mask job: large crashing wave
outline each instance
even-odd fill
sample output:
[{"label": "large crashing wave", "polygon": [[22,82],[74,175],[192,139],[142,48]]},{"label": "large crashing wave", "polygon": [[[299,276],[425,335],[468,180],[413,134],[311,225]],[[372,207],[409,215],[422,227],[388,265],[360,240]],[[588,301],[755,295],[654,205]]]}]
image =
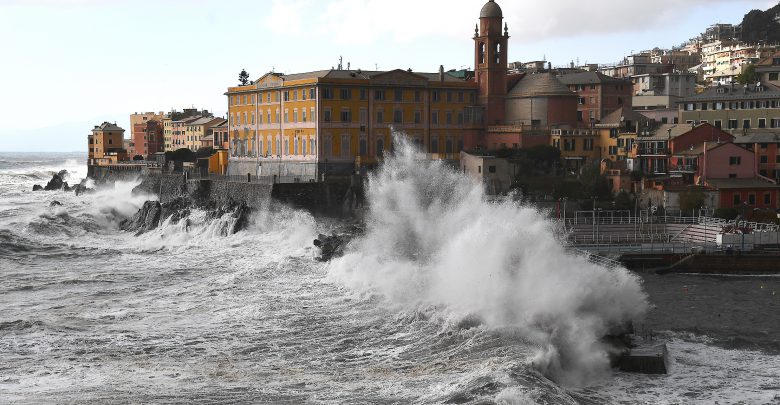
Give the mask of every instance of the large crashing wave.
[{"label": "large crashing wave", "polygon": [[354,289],[380,293],[394,304],[411,307],[435,305],[458,317],[479,317],[490,328],[516,328],[525,339],[539,348],[532,360],[534,366],[550,378],[570,386],[585,385],[609,371],[608,349],[600,339],[613,328],[643,315],[648,304],[639,279],[624,269],[607,269],[567,253],[554,234],[552,224],[534,209],[515,202],[487,203],[481,184],[436,161],[418,159],[419,153],[405,138],[396,135],[395,152],[370,179],[368,193],[370,205],[365,236],[353,242],[347,254],[331,264],[331,275]]}]

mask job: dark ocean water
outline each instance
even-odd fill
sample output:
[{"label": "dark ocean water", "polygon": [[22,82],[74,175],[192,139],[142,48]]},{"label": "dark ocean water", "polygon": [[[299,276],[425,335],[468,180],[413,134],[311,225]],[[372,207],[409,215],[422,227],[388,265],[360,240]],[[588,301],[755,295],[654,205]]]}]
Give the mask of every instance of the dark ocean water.
[{"label": "dark ocean water", "polygon": [[[778,345],[780,279],[641,275],[641,288],[647,293],[648,312],[634,323],[668,340],[673,370],[664,377],[604,371],[598,346],[577,344],[601,330],[601,320],[621,319],[645,302],[635,278],[625,272],[611,273],[561,253],[544,220],[531,210],[485,203],[468,185],[435,167],[426,167],[423,178],[408,174],[417,163],[400,160],[373,192],[372,207],[385,208],[388,215],[374,213],[375,227],[341,260],[328,264],[317,262],[311,240],[339,223],[283,207],[256,213],[249,230],[222,237],[225,218],[211,219],[196,211],[188,224],[167,225],[139,237],[119,231],[117,224],[153,196],[132,196],[132,181],[80,197],[64,192],[31,192],[32,184],[45,184],[55,170],[68,169],[73,184],[85,175],[85,156],[77,154],[19,155],[0,154],[0,377],[0,403],[444,403],[566,404],[575,403],[734,403],[757,404],[780,402],[780,349]],[[450,185],[440,190],[426,181]]]}]

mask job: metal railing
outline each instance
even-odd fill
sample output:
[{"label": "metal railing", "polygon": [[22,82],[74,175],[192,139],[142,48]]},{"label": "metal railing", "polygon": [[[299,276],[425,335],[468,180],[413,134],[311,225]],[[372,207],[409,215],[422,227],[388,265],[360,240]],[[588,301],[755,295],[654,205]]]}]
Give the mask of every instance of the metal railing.
[{"label": "metal railing", "polygon": [[242,175],[223,175],[211,173],[207,174],[203,174],[196,171],[192,171],[190,172],[185,172],[185,178],[188,180],[206,180],[237,183],[265,184],[263,185],[279,184],[304,183],[315,182],[314,178],[310,176],[278,176],[274,175],[270,176]]}]

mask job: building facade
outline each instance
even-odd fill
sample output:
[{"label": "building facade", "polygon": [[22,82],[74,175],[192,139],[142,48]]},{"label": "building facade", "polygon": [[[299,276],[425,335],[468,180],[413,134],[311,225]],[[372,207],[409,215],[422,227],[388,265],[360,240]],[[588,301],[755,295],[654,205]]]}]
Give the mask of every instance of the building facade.
[{"label": "building facade", "polygon": [[694,124],[709,123],[716,127],[731,130],[748,130],[752,128],[780,128],[780,88],[770,84],[761,83],[753,85],[740,85],[734,84],[711,87],[702,93],[680,100],[679,105],[680,123]]},{"label": "building facade", "polygon": [[610,77],[598,72],[582,72],[559,76],[559,80],[571,90],[577,93],[578,97],[577,121],[580,126],[589,127],[600,122],[603,117],[616,110],[625,106],[631,107],[633,91],[633,86],[629,80]]},{"label": "building facade", "polygon": [[105,122],[100,125],[93,128],[90,135],[88,135],[88,154],[89,164],[94,165],[104,165],[117,162],[118,161],[127,160],[127,153],[124,147],[124,134],[125,130],[115,124]]}]

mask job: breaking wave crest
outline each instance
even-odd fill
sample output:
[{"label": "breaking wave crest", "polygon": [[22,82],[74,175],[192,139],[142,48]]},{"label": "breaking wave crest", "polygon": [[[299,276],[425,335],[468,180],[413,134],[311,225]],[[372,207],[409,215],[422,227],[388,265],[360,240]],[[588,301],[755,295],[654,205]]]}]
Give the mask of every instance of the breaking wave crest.
[{"label": "breaking wave crest", "polygon": [[481,184],[453,170],[441,162],[418,159],[419,153],[404,137],[395,136],[395,152],[370,179],[368,190],[369,207],[366,235],[352,243],[345,256],[332,262],[328,271],[332,278],[360,292],[379,293],[395,306],[406,309],[434,306],[459,319],[477,319],[492,330],[515,328],[520,338],[537,347],[535,356],[529,360],[541,373],[569,387],[589,384],[609,371],[608,348],[600,342],[602,337],[626,322],[643,316],[648,304],[638,278],[624,269],[607,269],[567,253],[555,236],[552,224],[534,209],[515,202],[487,202]]}]

